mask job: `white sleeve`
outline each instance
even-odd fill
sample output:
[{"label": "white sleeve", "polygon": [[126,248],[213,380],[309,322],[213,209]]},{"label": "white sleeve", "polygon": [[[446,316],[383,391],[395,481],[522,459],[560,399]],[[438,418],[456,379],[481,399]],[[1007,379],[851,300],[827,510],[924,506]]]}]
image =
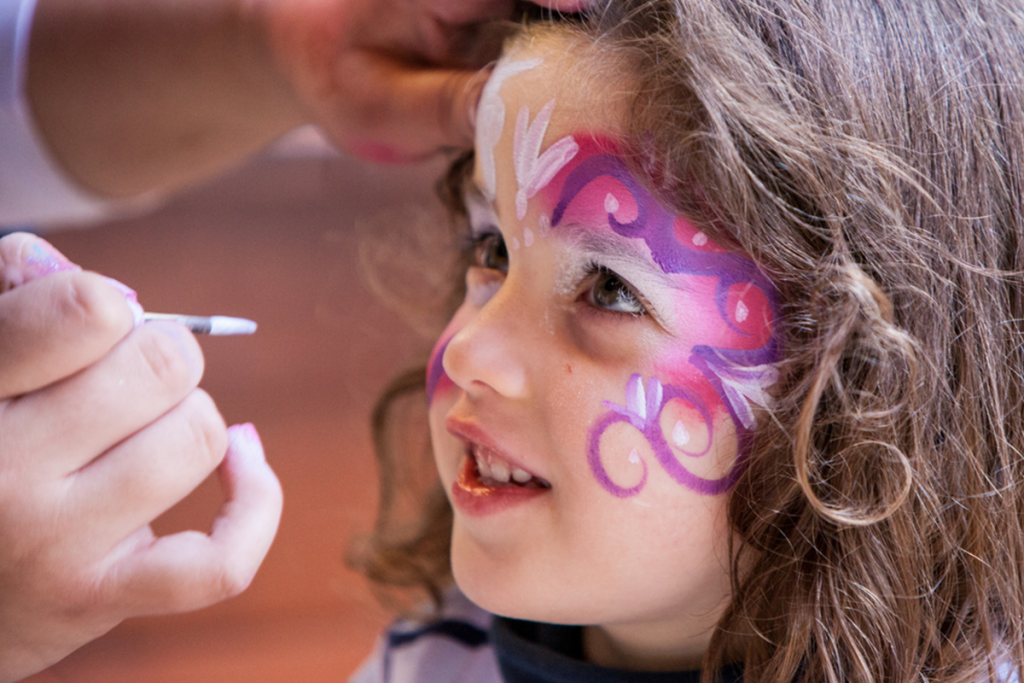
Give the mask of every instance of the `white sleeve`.
[{"label": "white sleeve", "polygon": [[43,141],[35,129],[25,97],[24,83],[29,35],[36,0],[0,0],[0,226],[12,226],[20,224],[94,220],[107,216],[109,203],[77,187],[61,171],[55,161],[51,159]]}]

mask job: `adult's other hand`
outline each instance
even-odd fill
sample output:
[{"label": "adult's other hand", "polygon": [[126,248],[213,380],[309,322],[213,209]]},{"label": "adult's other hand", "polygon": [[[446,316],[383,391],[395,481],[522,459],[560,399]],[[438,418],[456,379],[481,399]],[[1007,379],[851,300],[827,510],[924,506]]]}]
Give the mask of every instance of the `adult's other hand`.
[{"label": "adult's other hand", "polygon": [[[201,351],[188,330],[175,324],[151,323],[136,327],[122,286],[73,266],[43,240],[19,233],[0,240],[0,681],[18,680],[53,663],[128,617],[196,609],[244,590],[268,550],[280,517],[281,493],[251,424],[226,429],[211,399],[196,387],[204,367]],[[209,534],[191,531],[157,538],[148,524],[186,495],[216,468],[227,499]]]}]

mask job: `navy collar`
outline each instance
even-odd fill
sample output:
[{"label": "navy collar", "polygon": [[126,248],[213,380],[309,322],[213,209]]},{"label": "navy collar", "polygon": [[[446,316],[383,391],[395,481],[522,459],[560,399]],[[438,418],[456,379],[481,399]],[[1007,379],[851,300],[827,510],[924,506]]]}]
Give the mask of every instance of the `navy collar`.
[{"label": "navy collar", "polygon": [[[583,661],[582,628],[577,626],[562,626],[494,617],[490,631],[490,638],[495,650],[503,680],[510,683],[699,683],[701,671],[655,672],[638,672],[607,668]],[[730,665],[721,671],[720,683],[742,683],[741,669]]]}]

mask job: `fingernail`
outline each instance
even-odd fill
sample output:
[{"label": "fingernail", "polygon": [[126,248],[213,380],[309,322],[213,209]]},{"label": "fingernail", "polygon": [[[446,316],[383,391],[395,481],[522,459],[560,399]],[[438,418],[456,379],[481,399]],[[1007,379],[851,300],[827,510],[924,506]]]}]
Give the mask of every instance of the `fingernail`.
[{"label": "fingernail", "polygon": [[229,445],[229,449],[251,460],[265,462],[265,455],[261,440],[255,426],[251,423],[231,425],[227,430]]},{"label": "fingernail", "polygon": [[132,313],[135,327],[138,327],[143,321],[144,311],[137,299],[137,295],[134,290],[120,282],[106,276],[106,281],[113,287],[123,294]]},{"label": "fingernail", "polygon": [[33,275],[38,277],[61,272],[79,270],[80,267],[72,263],[49,243],[41,238],[37,238],[30,248],[24,264],[33,270]]}]

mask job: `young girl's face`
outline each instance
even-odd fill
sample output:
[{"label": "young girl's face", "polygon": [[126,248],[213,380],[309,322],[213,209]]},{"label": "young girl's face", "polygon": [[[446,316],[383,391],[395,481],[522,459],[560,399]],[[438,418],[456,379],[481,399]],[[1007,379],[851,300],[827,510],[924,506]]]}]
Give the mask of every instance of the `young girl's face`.
[{"label": "young girl's face", "polygon": [[482,98],[478,119],[475,180],[467,195],[477,259],[466,275],[467,296],[436,347],[428,380],[431,426],[438,469],[455,511],[451,558],[457,584],[472,600],[494,613],[531,620],[597,626],[625,652],[654,648],[675,663],[699,660],[729,593],[726,506],[728,491],[742,468],[741,445],[775,376],[771,289],[746,257],[719,246],[684,218],[661,207],[628,170],[614,143],[623,122],[608,79],[599,89],[572,77],[565,43],[550,39],[514,51],[499,64]]}]

